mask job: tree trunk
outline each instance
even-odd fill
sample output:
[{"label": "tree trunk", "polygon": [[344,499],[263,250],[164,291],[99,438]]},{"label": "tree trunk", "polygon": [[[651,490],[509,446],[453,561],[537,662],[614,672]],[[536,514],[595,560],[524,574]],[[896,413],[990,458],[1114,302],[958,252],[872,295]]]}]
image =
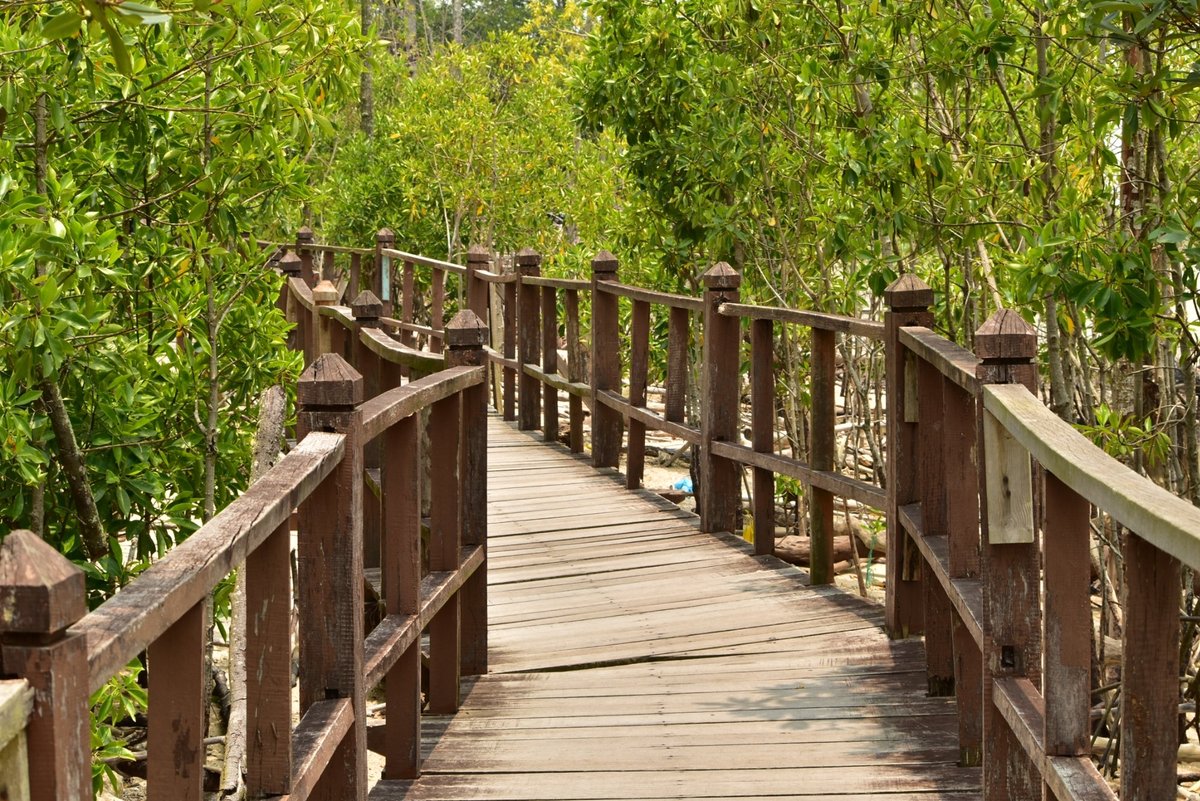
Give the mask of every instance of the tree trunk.
[{"label": "tree trunk", "polygon": [[[364,53],[360,84],[360,119],[361,129],[364,135],[369,138],[373,136],[374,128],[373,68],[371,51],[369,47]],[[364,37],[368,36],[372,25],[372,0],[361,0],[361,29]]]},{"label": "tree trunk", "polygon": [[463,45],[463,15],[462,0],[453,0],[452,8],[453,12],[452,31],[453,42],[457,45]]}]

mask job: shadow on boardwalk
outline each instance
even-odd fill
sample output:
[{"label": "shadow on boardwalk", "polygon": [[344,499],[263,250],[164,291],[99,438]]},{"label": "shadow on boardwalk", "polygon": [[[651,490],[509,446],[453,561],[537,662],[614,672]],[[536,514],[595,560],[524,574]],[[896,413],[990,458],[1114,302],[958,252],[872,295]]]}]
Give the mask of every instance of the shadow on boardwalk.
[{"label": "shadow on boardwalk", "polygon": [[725,798],[886,799],[890,801],[978,798],[979,771],[957,767],[957,727],[953,699],[926,698],[922,643],[887,640],[880,606],[831,587],[808,588],[804,572],[767,557],[754,557],[742,540],[699,533],[695,517],[648,493],[632,493],[565,452],[491,419],[489,432],[490,674],[471,682],[458,715],[426,719],[426,759],[421,780],[378,784],[372,798],[530,800]]}]

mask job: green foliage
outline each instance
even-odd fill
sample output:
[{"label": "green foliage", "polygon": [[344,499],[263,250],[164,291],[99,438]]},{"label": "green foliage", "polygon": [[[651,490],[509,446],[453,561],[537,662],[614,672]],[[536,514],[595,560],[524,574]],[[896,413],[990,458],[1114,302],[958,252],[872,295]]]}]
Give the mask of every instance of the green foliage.
[{"label": "green foliage", "polygon": [[1169,434],[1161,430],[1156,430],[1152,420],[1147,419],[1139,423],[1134,417],[1115,412],[1106,404],[1101,404],[1096,411],[1096,423],[1092,425],[1078,425],[1079,430],[1111,456],[1120,459],[1128,459],[1139,453],[1143,454],[1151,465],[1161,465],[1165,462],[1171,446]]},{"label": "green foliage", "polygon": [[148,705],[147,690],[138,682],[143,670],[140,661],[134,660],[129,665],[93,694],[90,700],[92,715],[91,739],[93,790],[97,795],[107,787],[117,794],[122,786],[122,778],[109,763],[109,759],[133,759],[133,754],[127,746],[121,729],[140,719],[144,720]]}]

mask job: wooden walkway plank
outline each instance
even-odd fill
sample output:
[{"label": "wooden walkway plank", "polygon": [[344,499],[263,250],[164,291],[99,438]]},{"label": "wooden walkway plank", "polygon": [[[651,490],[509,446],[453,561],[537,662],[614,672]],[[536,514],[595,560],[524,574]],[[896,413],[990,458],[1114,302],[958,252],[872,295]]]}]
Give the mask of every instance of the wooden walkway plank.
[{"label": "wooden walkway plank", "polygon": [[805,799],[809,801],[965,801],[979,797],[979,769],[959,768],[955,700],[927,697],[923,646],[918,640],[891,641],[882,630],[883,608],[832,587],[809,587],[806,573],[768,557],[754,557],[752,546],[729,534],[700,534],[696,517],[647,492],[626,492],[614,471],[595,471],[581,459],[493,418],[489,423],[489,674],[468,680],[458,714],[427,717],[423,723],[425,762],[421,779],[379,782],[370,795],[377,801],[604,801],[664,801],[668,799]]}]

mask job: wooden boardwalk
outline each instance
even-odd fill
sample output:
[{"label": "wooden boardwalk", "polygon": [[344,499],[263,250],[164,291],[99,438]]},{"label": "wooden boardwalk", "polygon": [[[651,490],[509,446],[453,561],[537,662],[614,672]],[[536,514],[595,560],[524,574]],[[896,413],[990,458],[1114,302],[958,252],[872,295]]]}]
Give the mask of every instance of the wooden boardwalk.
[{"label": "wooden boardwalk", "polygon": [[699,533],[694,516],[647,492],[635,493],[565,452],[491,418],[489,436],[490,673],[469,683],[458,715],[427,718],[424,775],[414,782],[380,781],[372,799],[531,800],[731,798],[880,799],[894,801],[979,798],[980,771],[958,767],[954,699],[926,698],[924,654],[920,640],[889,642],[882,628],[882,608],[833,587],[807,587],[804,572],[769,557],[754,557],[741,539]]}]

